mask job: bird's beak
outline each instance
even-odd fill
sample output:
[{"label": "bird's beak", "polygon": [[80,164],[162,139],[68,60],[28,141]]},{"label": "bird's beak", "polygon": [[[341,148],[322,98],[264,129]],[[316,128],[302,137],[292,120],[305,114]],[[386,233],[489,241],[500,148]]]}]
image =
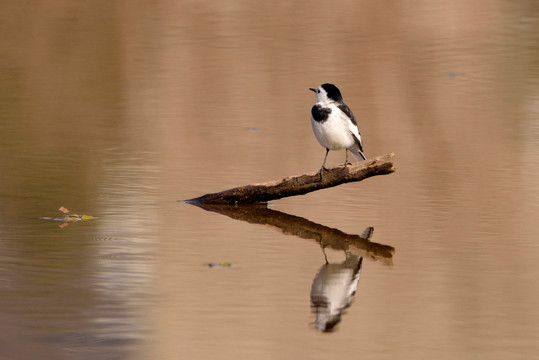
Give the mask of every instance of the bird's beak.
[{"label": "bird's beak", "polygon": [[310,88],[308,89],[316,93],[316,89],[314,88]]}]

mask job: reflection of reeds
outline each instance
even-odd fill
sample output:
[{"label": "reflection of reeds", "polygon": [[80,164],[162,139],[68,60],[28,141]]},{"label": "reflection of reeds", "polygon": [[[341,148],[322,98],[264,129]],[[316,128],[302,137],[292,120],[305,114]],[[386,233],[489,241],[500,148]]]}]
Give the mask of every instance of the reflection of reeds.
[{"label": "reflection of reeds", "polygon": [[315,223],[304,218],[285,213],[267,208],[265,204],[255,205],[216,205],[198,204],[198,206],[205,210],[219,213],[234,219],[244,221],[255,224],[268,225],[283,233],[297,236],[301,238],[316,240],[322,247],[345,251],[358,256],[364,256],[374,260],[378,260],[387,265],[392,265],[392,257],[395,251],[393,247],[372,242],[367,239],[355,234],[347,234],[339,230]]}]

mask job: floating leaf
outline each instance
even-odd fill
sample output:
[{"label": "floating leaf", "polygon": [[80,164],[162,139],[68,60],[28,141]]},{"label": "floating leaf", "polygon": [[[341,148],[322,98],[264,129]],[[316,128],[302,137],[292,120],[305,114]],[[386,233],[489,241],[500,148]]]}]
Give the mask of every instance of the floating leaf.
[{"label": "floating leaf", "polygon": [[57,218],[49,217],[40,217],[39,219],[51,221],[53,221],[61,222],[64,223],[60,225],[61,228],[66,227],[68,223],[81,221],[85,221],[94,219],[98,218],[90,215],[86,215],[70,214],[69,210],[65,207],[61,206],[58,210],[66,214],[62,217],[55,217]]},{"label": "floating leaf", "polygon": [[204,265],[207,266],[211,268],[214,267],[231,267],[232,265],[232,263],[228,262],[219,262],[215,263],[208,263]]},{"label": "floating leaf", "polygon": [[81,216],[80,220],[83,221],[95,219],[96,219],[98,218],[93,216],[87,215],[81,215]]}]

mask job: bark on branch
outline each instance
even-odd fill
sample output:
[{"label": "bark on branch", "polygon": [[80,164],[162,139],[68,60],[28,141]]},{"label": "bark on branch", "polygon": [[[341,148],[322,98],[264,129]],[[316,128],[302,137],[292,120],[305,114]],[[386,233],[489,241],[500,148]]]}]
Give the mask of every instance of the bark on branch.
[{"label": "bark on branch", "polygon": [[185,202],[195,204],[234,204],[264,202],[291,196],[302,195],[314,191],[331,187],[337,186],[344,183],[360,181],[372,176],[389,174],[395,171],[393,164],[394,153],[390,153],[347,166],[338,166],[327,170],[322,173],[316,172],[284,178],[280,180],[242,186],[226,190],[216,193],[207,194],[193,199],[185,200]]}]

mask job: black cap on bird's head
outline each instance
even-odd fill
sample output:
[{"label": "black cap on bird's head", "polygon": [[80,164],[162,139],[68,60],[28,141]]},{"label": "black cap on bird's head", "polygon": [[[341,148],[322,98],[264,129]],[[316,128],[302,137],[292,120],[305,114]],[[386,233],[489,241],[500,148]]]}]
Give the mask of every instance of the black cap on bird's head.
[{"label": "black cap on bird's head", "polygon": [[326,83],[320,86],[327,92],[327,96],[328,98],[338,102],[342,102],[343,100],[341,93],[338,88],[334,85],[332,84]]},{"label": "black cap on bird's head", "polygon": [[323,100],[328,99],[338,102],[342,102],[343,100],[342,96],[338,88],[334,85],[329,83],[325,83],[315,89],[314,88],[310,88],[310,90],[315,92],[316,93],[319,100]]}]

